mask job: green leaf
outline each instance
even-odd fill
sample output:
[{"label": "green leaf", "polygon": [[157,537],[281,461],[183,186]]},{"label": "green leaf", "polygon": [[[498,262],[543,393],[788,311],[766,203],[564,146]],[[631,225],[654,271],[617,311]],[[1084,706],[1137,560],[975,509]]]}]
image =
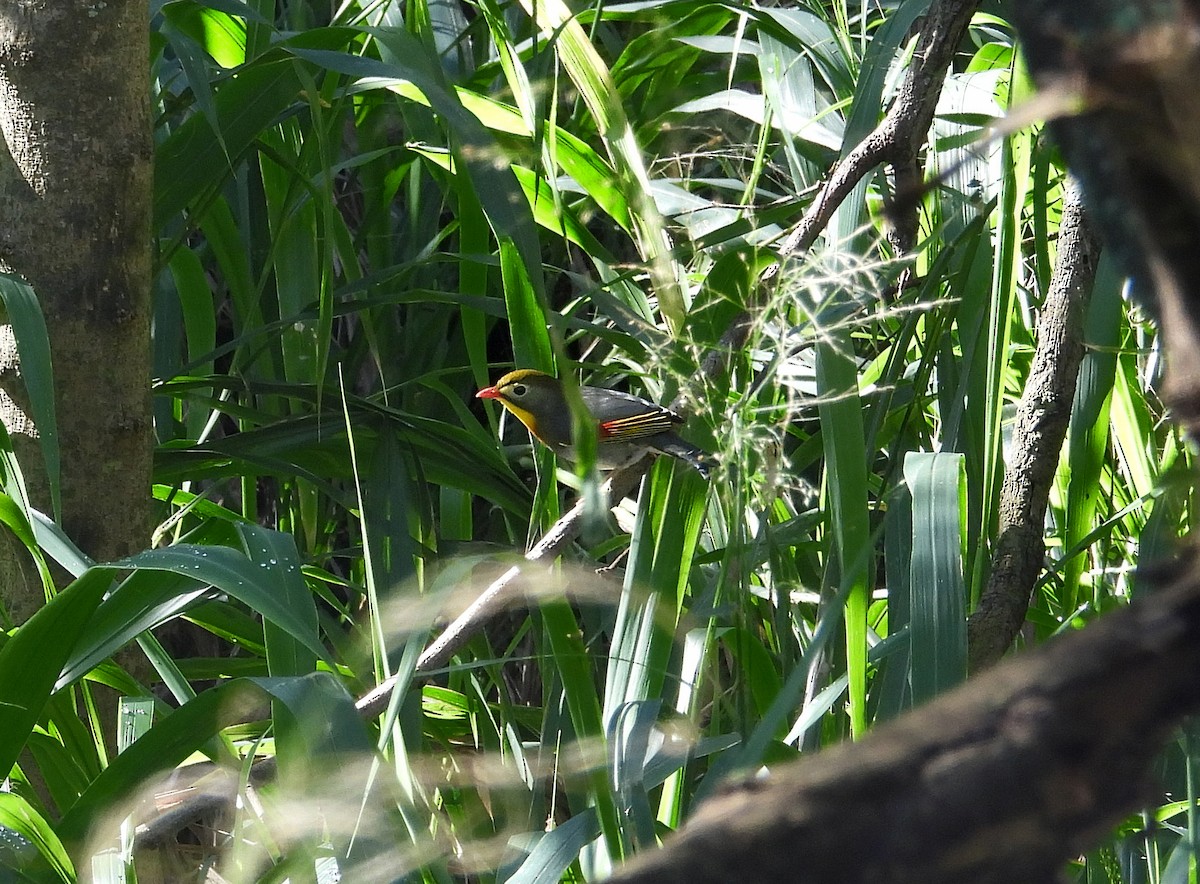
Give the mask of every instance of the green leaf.
[{"label": "green leaf", "polygon": [[21,279],[9,273],[0,272],[0,294],[14,335],[21,364],[21,376],[26,386],[33,421],[37,429],[55,519],[61,522],[61,460],[55,406],[56,401],[49,338],[43,314],[33,289]]},{"label": "green leaf", "polygon": [[514,243],[506,238],[501,238],[500,253],[506,305],[516,364],[521,367],[532,368],[551,374],[556,374],[554,355],[545,312],[534,288],[530,283],[526,267]]},{"label": "green leaf", "polygon": [[253,561],[240,552],[226,547],[180,544],[170,547],[145,551],[113,564],[115,568],[157,571],[164,571],[213,585],[262,615],[320,658],[325,655],[302,611],[294,610],[280,586],[280,582],[300,573],[297,562],[272,557],[267,545],[268,556],[262,561]]},{"label": "green leaf", "polygon": [[[9,792],[0,792],[0,829],[6,829],[25,839],[34,846],[60,880],[67,883],[76,881],[75,871],[71,859],[50,823],[38,813],[19,795]],[[0,847],[0,851],[7,849],[10,836],[6,833],[0,833],[6,843]],[[0,860],[4,854],[0,852]]]},{"label": "green leaf", "polygon": [[961,682],[966,676],[966,589],[962,561],[965,489],[964,457],[959,454],[910,452],[905,457],[904,474],[912,502],[909,623],[912,697],[915,706]]},{"label": "green leaf", "polygon": [[6,725],[0,729],[0,770],[8,771],[15,762],[31,731],[40,717],[66,659],[89,623],[104,593],[110,585],[115,568],[96,567],[77,579],[40,609],[0,647],[0,711]]},{"label": "green leaf", "polygon": [[845,622],[851,731],[855,737],[861,736],[866,729],[866,619],[869,596],[869,575],[874,556],[874,547],[870,527],[864,430],[856,363],[849,354],[853,352],[851,329],[845,325],[836,327],[818,341],[816,347],[817,390],[820,397],[818,408],[825,456],[829,522],[833,541],[831,553],[839,583],[847,588]]},{"label": "green leaf", "polygon": [[526,858],[511,875],[504,876],[503,871],[498,879],[506,884],[557,884],[584,847],[598,837],[600,829],[596,813],[589,808],[548,832],[510,838],[509,847],[527,853]]},{"label": "green leaf", "polygon": [[294,614],[304,633],[303,639],[294,635],[270,618],[265,618],[263,626],[268,667],[272,676],[301,676],[312,672],[322,655],[311,650],[321,647],[318,632],[318,618],[313,595],[308,589],[300,569],[299,554],[292,536],[257,526],[238,524],[236,528],[245,553],[251,564],[270,572],[273,578],[273,587],[284,607]]}]

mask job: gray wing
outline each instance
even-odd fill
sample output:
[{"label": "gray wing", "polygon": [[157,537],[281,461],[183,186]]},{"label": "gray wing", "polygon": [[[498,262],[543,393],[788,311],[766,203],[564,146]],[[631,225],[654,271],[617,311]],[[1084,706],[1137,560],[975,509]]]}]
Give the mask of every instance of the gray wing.
[{"label": "gray wing", "polygon": [[683,423],[683,419],[670,410],[629,394],[618,391],[584,386],[579,389],[585,405],[598,421],[601,440],[617,436],[626,440],[651,436],[671,431],[675,425]]}]

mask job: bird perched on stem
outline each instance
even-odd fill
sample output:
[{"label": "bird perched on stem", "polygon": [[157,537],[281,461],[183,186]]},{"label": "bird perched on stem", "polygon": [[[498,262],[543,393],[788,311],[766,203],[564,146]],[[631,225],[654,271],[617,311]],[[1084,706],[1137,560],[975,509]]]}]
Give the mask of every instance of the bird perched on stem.
[{"label": "bird perched on stem", "polygon": [[[629,463],[648,451],[654,451],[680,459],[707,477],[710,469],[710,458],[705,452],[682,439],[674,431],[675,426],[684,423],[683,418],[668,409],[631,394],[582,385],[579,389],[585,406],[597,423],[597,466],[601,469],[614,469]],[[532,435],[560,456],[573,461],[572,417],[562,383],[556,378],[536,370],[520,369],[505,374],[492,386],[479,390],[475,397],[496,400],[524,424]]]}]

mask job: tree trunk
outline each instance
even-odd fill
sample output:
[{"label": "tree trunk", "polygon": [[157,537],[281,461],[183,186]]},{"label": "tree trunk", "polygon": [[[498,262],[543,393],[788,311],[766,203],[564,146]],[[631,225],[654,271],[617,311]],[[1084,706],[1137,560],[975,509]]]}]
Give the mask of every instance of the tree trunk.
[{"label": "tree trunk", "polygon": [[[68,535],[95,560],[113,560],[147,546],[149,532],[152,437],[149,389],[150,353],[152,146],[147,77],[149,14],[146,0],[108,0],[107,4],[72,0],[6,0],[0,7],[0,202],[0,270],[22,276],[35,290],[47,321],[53,365],[61,463],[62,525]],[[18,412],[25,395],[9,334],[0,334],[0,373],[5,425],[13,435],[35,507],[50,512],[48,488],[29,421]],[[43,599],[15,597],[14,583],[0,584],[0,597],[16,619],[23,619]]]}]

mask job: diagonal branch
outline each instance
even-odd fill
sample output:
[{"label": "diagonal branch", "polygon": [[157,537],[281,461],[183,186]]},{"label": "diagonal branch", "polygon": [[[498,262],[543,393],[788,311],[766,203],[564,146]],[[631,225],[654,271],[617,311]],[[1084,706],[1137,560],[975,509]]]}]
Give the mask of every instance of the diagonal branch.
[{"label": "diagonal branch", "polygon": [[917,153],[929,130],[942,89],[946,72],[979,4],[979,0],[936,0],[927,14],[913,59],[894,102],[878,126],[848,153],[837,165],[801,220],[781,244],[780,252],[783,257],[804,253],[812,246],[836,210],[865,175],[882,163],[904,164]]},{"label": "diagonal branch", "polygon": [[1034,584],[1043,566],[1044,552],[1043,528],[1049,494],[1067,430],[1083,355],[1082,322],[1093,286],[1100,245],[1082,205],[1080,190],[1073,185],[1066,194],[1058,243],[1058,254],[1046,299],[1037,324],[1038,339],[1029,376],[1018,410],[999,507],[999,531],[988,581],[969,623],[970,668],[974,671],[997,661],[1011,644],[1024,621]]},{"label": "diagonal branch", "polygon": [[700,807],[691,821],[659,850],[644,853],[610,879],[613,884],[723,884],[730,881],[836,881],[842,884],[1002,884],[1055,881],[1063,864],[1089,847],[1150,795],[1152,762],[1183,716],[1200,706],[1200,575],[1194,561],[1175,568],[1172,585],[1098,621],[995,667],[923,707],[872,732],[859,743],[842,744],[729,789]]},{"label": "diagonal branch", "polygon": [[[519,565],[509,569],[473,601],[423,652],[416,666],[417,673],[426,673],[445,666],[455,654],[499,612],[508,608],[520,590],[523,568]],[[580,533],[584,524],[585,502],[582,498],[561,517],[525,556],[525,564],[554,560]],[[730,354],[738,351],[744,346],[750,327],[748,314],[740,313],[733,319],[716,346],[707,353],[700,367],[701,376],[712,377],[725,368]],[[603,499],[615,501],[632,492],[653,461],[647,457],[613,473],[601,488]],[[358,700],[356,706],[364,718],[374,717],[385,709],[399,681],[394,677],[382,682]],[[672,403],[672,410],[682,412],[682,400]]]},{"label": "diagonal branch", "polygon": [[[419,657],[416,667],[417,673],[426,673],[445,666],[455,654],[497,614],[511,606],[512,599],[520,592],[523,569],[520,564],[509,569],[496,580],[450,623]],[[526,565],[553,560],[581,533],[584,524],[585,499],[579,499],[524,556]],[[653,461],[647,457],[616,472],[604,482],[601,492],[604,499],[618,501],[632,491]],[[356,702],[357,709],[365,719],[382,714],[399,682],[394,676],[379,684]]]}]

